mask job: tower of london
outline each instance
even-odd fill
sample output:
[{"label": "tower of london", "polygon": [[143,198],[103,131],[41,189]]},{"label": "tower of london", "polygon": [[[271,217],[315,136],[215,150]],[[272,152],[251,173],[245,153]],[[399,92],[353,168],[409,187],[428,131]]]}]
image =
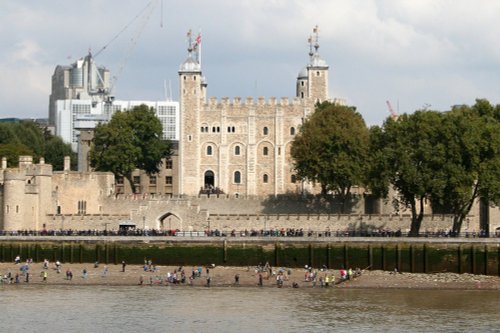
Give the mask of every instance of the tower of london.
[{"label": "tower of london", "polygon": [[187,58],[179,67],[180,105],[181,109],[179,153],[180,178],[180,193],[190,196],[212,192],[232,195],[261,196],[300,192],[306,190],[309,185],[297,181],[293,169],[293,163],[290,156],[291,144],[302,123],[314,109],[316,103],[326,101],[339,102],[329,98],[329,67],[319,54],[318,29],[314,28],[314,37],[309,38],[310,48],[308,64],[299,72],[296,83],[296,93],[294,99],[270,97],[266,101],[263,97],[253,98],[207,98],[207,84],[197,55],[197,42],[189,41]]}]

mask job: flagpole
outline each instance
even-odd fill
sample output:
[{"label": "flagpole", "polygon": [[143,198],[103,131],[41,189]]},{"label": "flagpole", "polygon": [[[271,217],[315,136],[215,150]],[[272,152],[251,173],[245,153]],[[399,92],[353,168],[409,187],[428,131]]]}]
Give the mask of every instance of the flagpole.
[{"label": "flagpole", "polygon": [[200,41],[199,46],[198,44],[199,52],[199,60],[198,58],[200,67],[201,69],[201,47],[202,47],[201,43],[202,45],[201,40],[201,28],[199,31],[198,37]]}]

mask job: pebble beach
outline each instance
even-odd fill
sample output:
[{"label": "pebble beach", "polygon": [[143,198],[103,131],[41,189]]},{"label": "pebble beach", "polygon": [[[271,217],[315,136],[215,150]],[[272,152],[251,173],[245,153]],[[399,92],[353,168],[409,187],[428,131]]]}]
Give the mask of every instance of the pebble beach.
[{"label": "pebble beach", "polygon": [[[320,288],[319,282],[306,281],[305,276],[307,270],[303,268],[271,268],[272,274],[265,272],[259,272],[256,267],[238,267],[216,266],[201,267],[201,275],[189,280],[193,270],[197,271],[198,267],[188,266],[180,268],[185,272],[186,279],[184,283],[172,283],[168,282],[167,276],[177,271],[177,276],[180,277],[179,267],[169,266],[154,266],[150,269],[141,265],[126,265],[124,273],[122,265],[110,265],[100,264],[96,267],[92,264],[61,264],[58,272],[55,263],[50,263],[46,270],[41,262],[28,264],[29,281],[19,268],[26,264],[0,263],[0,273],[2,277],[2,286],[39,285],[103,285],[146,286],[159,287],[167,285],[178,287],[207,287],[207,276],[210,276],[210,287],[278,287],[276,276],[282,272],[283,280],[282,288],[290,288],[295,284],[295,288]],[[335,276],[335,283],[330,284],[329,288],[367,288],[432,289],[449,289],[472,290],[477,289],[500,290],[500,277],[482,275],[447,273],[421,274],[363,270],[361,275],[351,280],[341,281],[339,270],[315,270],[318,277]],[[73,274],[71,280],[67,276],[68,270]],[[262,286],[259,285],[259,273],[262,277]]]}]

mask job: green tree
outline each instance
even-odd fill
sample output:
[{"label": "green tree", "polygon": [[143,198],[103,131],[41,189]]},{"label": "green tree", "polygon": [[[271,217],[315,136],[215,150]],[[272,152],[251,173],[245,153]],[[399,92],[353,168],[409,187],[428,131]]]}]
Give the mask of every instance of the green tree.
[{"label": "green tree", "polygon": [[90,154],[90,162],[92,167],[99,171],[109,171],[114,173],[116,177],[122,176],[128,180],[131,186],[133,192],[137,192],[132,177],[132,172],[136,169],[144,170],[148,174],[153,174],[159,172],[159,168],[162,163],[162,159],[170,156],[171,145],[169,141],[162,140],[162,125],[153,110],[144,105],[140,105],[129,111],[115,113],[110,122],[106,124],[101,124],[96,127],[94,135],[93,143]]},{"label": "green tree", "polygon": [[367,178],[371,191],[378,196],[387,197],[390,184],[397,192],[397,202],[411,208],[412,221],[409,235],[418,236],[424,213],[425,201],[434,193],[442,193],[444,186],[444,172],[441,168],[445,160],[446,152],[446,146],[438,140],[438,136],[443,115],[436,111],[418,111],[411,115],[401,115],[396,122],[388,117],[382,128],[372,128],[370,140],[372,158]]},{"label": "green tree", "polygon": [[321,184],[323,196],[333,192],[342,202],[342,212],[346,210],[346,205],[350,197],[350,190],[353,185],[362,185],[364,172],[363,170],[366,166],[369,137],[369,132],[362,117],[354,107],[342,106],[326,102],[317,105],[315,112],[305,121],[292,145],[291,154],[294,160],[294,165],[298,178]]},{"label": "green tree", "polygon": [[47,138],[45,145],[45,155],[44,153],[46,163],[53,165],[53,170],[60,171],[64,169],[64,156],[70,156],[71,160],[71,169],[74,170],[77,168],[77,154],[72,151],[70,144],[65,144],[60,137],[51,137],[53,136]]},{"label": "green tree", "polygon": [[19,156],[24,155],[33,156],[33,152],[30,148],[23,144],[19,143],[8,143],[6,144],[0,144],[0,157],[7,157],[7,162],[9,167],[17,167],[19,162]]},{"label": "green tree", "polygon": [[433,193],[431,199],[433,206],[443,207],[454,215],[453,224],[453,232],[460,233],[463,222],[477,199],[481,198],[496,205],[500,205],[500,106],[493,107],[487,100],[479,100],[471,107],[465,105],[454,107],[451,112],[447,113],[442,124],[440,134],[442,136],[441,141],[446,142],[446,157],[442,167],[445,179],[444,192]]}]

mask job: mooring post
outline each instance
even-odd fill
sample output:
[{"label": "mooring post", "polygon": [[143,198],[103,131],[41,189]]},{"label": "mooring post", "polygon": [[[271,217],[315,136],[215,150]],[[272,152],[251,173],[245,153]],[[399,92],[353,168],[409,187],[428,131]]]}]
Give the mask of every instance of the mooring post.
[{"label": "mooring post", "polygon": [[428,257],[427,244],[424,244],[423,247],[423,271],[424,273],[428,273],[428,268],[429,270],[428,263]]},{"label": "mooring post", "polygon": [[462,272],[462,246],[460,245],[458,246],[457,257],[457,271],[460,275]]},{"label": "mooring post", "polygon": [[471,247],[471,272],[472,274],[476,274],[476,249],[473,244]]},{"label": "mooring post", "polygon": [[368,266],[370,270],[373,270],[373,250],[372,245],[368,245]]},{"label": "mooring post", "polygon": [[227,261],[227,241],[225,238],[223,241],[223,262],[226,263]]},{"label": "mooring post", "polygon": [[484,247],[484,274],[487,275],[488,275],[488,248],[486,244]]},{"label": "mooring post", "polygon": [[344,269],[348,269],[349,267],[349,259],[348,261],[349,251],[348,245],[346,242],[344,245]]}]

